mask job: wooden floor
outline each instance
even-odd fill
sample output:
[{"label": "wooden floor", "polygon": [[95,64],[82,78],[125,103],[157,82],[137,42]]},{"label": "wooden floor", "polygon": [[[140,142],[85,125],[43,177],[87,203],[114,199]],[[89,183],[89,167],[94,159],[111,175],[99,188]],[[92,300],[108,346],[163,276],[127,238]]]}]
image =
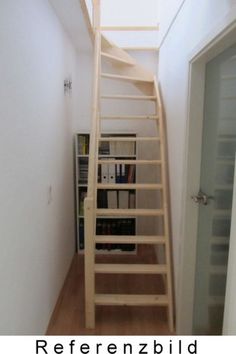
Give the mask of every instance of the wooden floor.
[{"label": "wooden floor", "polygon": [[[84,260],[82,255],[75,255],[67,278],[59,298],[48,328],[47,334],[50,335],[145,335],[160,335],[169,334],[167,322],[166,308],[156,307],[142,307],[100,306],[96,307],[96,327],[93,331],[85,329],[84,306]],[[96,276],[96,293],[135,293],[140,294],[145,293],[154,294],[163,294],[163,281],[161,275],[108,275],[100,274]],[[121,256],[97,256],[95,261],[103,263],[107,262],[120,263],[155,263],[155,258],[154,249],[150,246],[140,247],[137,255]]]}]

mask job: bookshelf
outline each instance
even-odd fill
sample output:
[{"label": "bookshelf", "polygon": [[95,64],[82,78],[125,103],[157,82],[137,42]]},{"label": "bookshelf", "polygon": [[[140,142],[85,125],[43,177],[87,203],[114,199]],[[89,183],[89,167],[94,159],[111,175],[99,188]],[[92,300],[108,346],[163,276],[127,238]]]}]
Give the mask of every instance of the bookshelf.
[{"label": "bookshelf", "polygon": [[[128,183],[135,183],[136,173],[136,165],[123,164],[105,164],[99,165],[98,172],[98,183],[104,184],[104,189],[98,189],[97,202],[98,208],[120,208],[125,209],[129,208],[136,209],[136,191],[131,189],[117,190],[113,187],[112,189],[105,189],[105,184]],[[90,137],[89,133],[77,133],[75,136],[75,174],[76,208],[76,242],[77,252],[83,253],[84,249],[84,200],[87,194],[88,163],[89,157],[89,147]],[[97,221],[96,230],[97,235],[136,235],[136,217],[107,217],[98,217]],[[136,141],[111,141],[101,141],[99,148],[99,158],[103,159],[136,160]],[[96,244],[96,253],[120,253],[124,254],[136,252],[136,244],[124,244]],[[126,137],[136,137],[136,134],[120,134],[106,133],[101,136],[105,138]]]}]

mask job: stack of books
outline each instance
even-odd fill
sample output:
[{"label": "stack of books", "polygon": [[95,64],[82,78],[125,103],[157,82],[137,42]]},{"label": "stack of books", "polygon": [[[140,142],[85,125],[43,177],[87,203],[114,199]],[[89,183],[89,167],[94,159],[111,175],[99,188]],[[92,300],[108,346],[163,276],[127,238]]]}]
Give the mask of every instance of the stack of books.
[{"label": "stack of books", "polygon": [[81,155],[88,155],[89,153],[89,136],[88,134],[86,135],[79,135],[78,138],[78,154]]},{"label": "stack of books", "polygon": [[[97,222],[96,234],[99,235],[135,235],[135,220],[133,219],[98,219]],[[132,251],[136,248],[134,244],[97,244],[96,247],[97,250],[115,250],[128,251]]]},{"label": "stack of books", "polygon": [[87,184],[88,178],[88,159],[86,158],[80,158],[79,163],[79,184]]}]

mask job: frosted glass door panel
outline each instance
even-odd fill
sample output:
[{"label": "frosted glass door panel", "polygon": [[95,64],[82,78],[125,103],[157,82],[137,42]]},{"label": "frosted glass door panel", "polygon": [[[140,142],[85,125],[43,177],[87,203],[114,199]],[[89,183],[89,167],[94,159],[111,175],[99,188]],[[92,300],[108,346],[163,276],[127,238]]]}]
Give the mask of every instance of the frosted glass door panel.
[{"label": "frosted glass door panel", "polygon": [[207,205],[199,204],[199,214],[196,269],[193,330],[193,334],[218,334],[222,333],[225,294],[231,220],[236,143],[236,142],[236,44],[207,64],[206,77],[205,108],[204,117],[202,151],[201,180],[200,186],[203,193],[210,197]]},{"label": "frosted glass door panel", "polygon": [[229,255],[228,268],[227,277],[226,290],[225,303],[224,316],[223,335],[236,335],[236,304],[235,300],[236,284],[236,256],[235,258],[236,250],[236,237],[235,239],[236,231],[236,174],[235,172],[234,183],[234,191],[232,212],[231,231],[230,242]]}]

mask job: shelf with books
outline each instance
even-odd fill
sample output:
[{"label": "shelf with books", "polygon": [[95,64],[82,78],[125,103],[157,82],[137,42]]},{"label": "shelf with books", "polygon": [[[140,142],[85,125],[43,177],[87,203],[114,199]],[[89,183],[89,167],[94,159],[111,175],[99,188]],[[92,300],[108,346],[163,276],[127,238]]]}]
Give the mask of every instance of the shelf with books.
[{"label": "shelf with books", "polygon": [[[76,201],[76,211],[77,251],[83,253],[84,247],[84,200],[87,194],[88,163],[89,143],[89,134],[85,134],[77,133],[75,139],[75,167]],[[136,205],[136,191],[125,188],[124,190],[120,189],[104,190],[98,189],[97,204],[99,208],[130,208],[134,209]],[[136,165],[126,164],[119,164],[99,165],[98,170],[98,183],[113,183],[125,184],[130,183],[135,183],[136,175]],[[97,235],[113,234],[120,235],[135,235],[136,231],[136,217],[130,216],[126,217],[122,216],[114,217],[107,216],[106,218],[99,216],[97,218]],[[99,147],[99,158],[125,160],[136,160],[136,141],[123,142],[111,141],[108,142],[102,141]],[[129,245],[125,244],[114,245],[102,244],[98,244],[96,248],[98,253],[117,253],[121,252],[123,254],[136,252],[136,244]],[[118,136],[131,137],[135,137],[135,134],[112,134],[102,135],[105,137],[114,137]]]},{"label": "shelf with books", "polygon": [[[112,158],[112,163],[106,164],[104,163],[99,165],[98,170],[98,182],[101,183],[119,183],[117,184],[126,183],[135,183],[135,175],[136,167],[134,164],[122,163],[113,163],[114,160],[121,160],[121,156],[117,156],[114,158]],[[122,159],[124,161],[132,160],[133,162],[136,158],[136,155],[135,157]],[[107,158],[103,158],[100,160],[109,160],[109,158],[105,157]]]},{"label": "shelf with books", "polygon": [[[134,141],[100,141],[99,148],[99,155],[104,155],[123,156],[136,156],[136,142]],[[119,136],[122,137],[131,137],[135,138],[137,134],[119,134]],[[102,134],[103,138],[107,137],[108,138],[116,137],[118,134]]]},{"label": "shelf with books", "polygon": [[102,154],[101,156],[101,154],[97,157],[102,158],[118,158],[119,156],[119,159],[124,159],[122,158],[126,159],[124,158],[135,159],[136,157],[136,155],[126,155],[128,154],[124,155],[120,155],[122,154],[117,155],[113,155],[109,154],[111,155],[106,155]]},{"label": "shelf with books", "polygon": [[[106,219],[102,218],[97,220],[96,230],[96,234],[97,234],[99,238],[99,235],[135,235],[136,227],[135,223],[135,219],[126,219],[128,218],[119,219],[109,218],[111,219],[104,218]],[[96,244],[96,249],[99,250],[106,250],[110,251],[114,250],[129,251],[134,251],[135,249],[135,244]]]},{"label": "shelf with books", "polygon": [[79,193],[78,206],[78,212],[79,216],[84,216],[84,200],[87,196],[87,188],[85,187],[81,187],[80,189],[79,187],[79,191],[78,195]]},{"label": "shelf with books", "polygon": [[77,183],[80,184],[87,184],[88,180],[88,159],[81,157],[77,162]]},{"label": "shelf with books", "polygon": [[77,143],[76,154],[79,155],[87,155],[88,157],[89,151],[89,147],[90,135],[88,134],[77,134]]},{"label": "shelf with books", "polygon": [[[136,222],[135,218],[104,218],[97,218],[96,228],[96,232],[98,236],[111,235],[135,235],[136,229]],[[109,252],[114,251],[114,250],[123,252],[124,251],[135,251],[135,244],[106,244],[96,244],[96,250],[101,250]],[[78,225],[79,237],[78,242],[79,248],[78,250],[79,252],[84,250],[84,216],[78,216]]]}]

